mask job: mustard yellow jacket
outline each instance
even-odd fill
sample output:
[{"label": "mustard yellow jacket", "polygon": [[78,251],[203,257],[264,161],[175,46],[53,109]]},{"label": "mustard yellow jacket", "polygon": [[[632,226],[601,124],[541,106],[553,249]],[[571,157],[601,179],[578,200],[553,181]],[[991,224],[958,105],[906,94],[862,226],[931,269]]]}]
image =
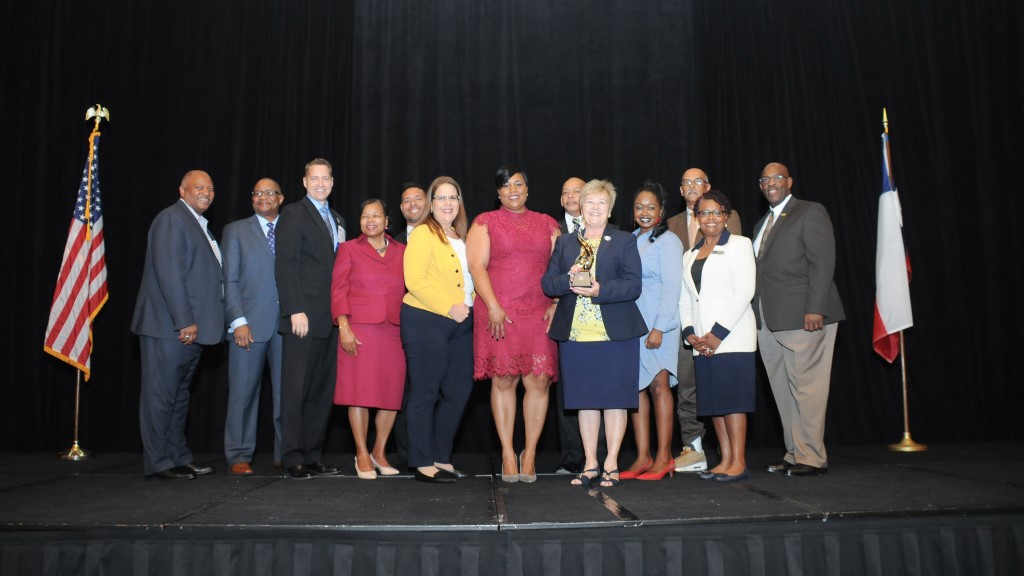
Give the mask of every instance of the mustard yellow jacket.
[{"label": "mustard yellow jacket", "polygon": [[444,316],[450,317],[448,313],[452,306],[465,301],[464,279],[462,265],[453,247],[449,243],[444,243],[424,224],[413,229],[409,236],[404,258],[404,270],[405,282],[408,292],[402,300],[406,304]]}]

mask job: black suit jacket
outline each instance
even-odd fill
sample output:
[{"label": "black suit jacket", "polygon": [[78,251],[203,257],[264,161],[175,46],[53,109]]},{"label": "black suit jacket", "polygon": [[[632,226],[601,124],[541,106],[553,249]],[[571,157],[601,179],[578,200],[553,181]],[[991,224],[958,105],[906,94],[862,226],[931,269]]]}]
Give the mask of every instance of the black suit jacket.
[{"label": "black suit jacket", "polygon": [[[600,306],[606,330],[611,340],[625,340],[639,337],[649,332],[636,303],[642,288],[642,267],[635,236],[631,233],[612,229],[609,225],[598,248],[596,266],[593,272],[600,287],[600,295],[592,300]],[[557,341],[567,341],[578,297],[570,291],[568,272],[581,251],[576,235],[564,234],[557,239],[547,270],[542,279],[542,287],[546,295],[559,300],[548,336]]]},{"label": "black suit jacket", "polygon": [[[286,205],[281,211],[276,229],[276,247],[275,274],[279,297],[281,320],[278,332],[288,333],[292,331],[290,316],[296,313],[305,313],[309,323],[309,336],[324,338],[330,336],[333,326],[330,307],[331,285],[336,250],[332,243],[332,236],[318,210],[307,196],[296,202]],[[339,242],[344,241],[344,219],[332,209],[331,213],[339,229]]]}]

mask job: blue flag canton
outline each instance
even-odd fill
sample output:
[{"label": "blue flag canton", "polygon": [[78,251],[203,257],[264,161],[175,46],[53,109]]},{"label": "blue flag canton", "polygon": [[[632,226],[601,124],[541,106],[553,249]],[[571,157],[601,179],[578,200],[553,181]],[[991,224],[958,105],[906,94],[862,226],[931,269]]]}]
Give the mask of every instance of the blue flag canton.
[{"label": "blue flag canton", "polygon": [[[85,217],[86,203],[88,197],[90,204],[90,219],[89,226],[92,227],[101,217],[100,181],[99,176],[99,135],[93,139],[93,150],[91,167],[89,159],[86,160],[76,204],[74,217],[86,225]],[[92,173],[91,190],[89,190],[89,176],[90,168]]]}]

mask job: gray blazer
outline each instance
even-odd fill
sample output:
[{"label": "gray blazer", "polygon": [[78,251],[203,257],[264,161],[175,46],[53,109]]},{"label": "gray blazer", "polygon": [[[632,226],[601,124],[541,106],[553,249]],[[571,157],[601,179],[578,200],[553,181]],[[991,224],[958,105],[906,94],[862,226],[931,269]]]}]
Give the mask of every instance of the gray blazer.
[{"label": "gray blazer", "polygon": [[[229,223],[224,229],[222,246],[225,293],[225,322],[229,324],[239,317],[245,317],[255,342],[268,342],[277,331],[279,318],[278,290],[275,280],[275,259],[258,217],[254,214],[248,218]],[[231,340],[233,335],[227,332],[224,339]]]},{"label": "gray blazer", "polygon": [[158,214],[149,228],[144,270],[130,329],[137,335],[171,340],[177,339],[179,330],[193,324],[198,326],[196,342],[205,345],[218,344],[221,340],[224,328],[223,285],[221,267],[200,224],[184,202],[180,200]]},{"label": "gray blazer", "polygon": [[[753,300],[755,316],[760,327],[759,307],[769,330],[778,331],[804,329],[803,314],[822,314],[826,325],[845,319],[844,310],[834,281],[835,257],[835,239],[832,224],[826,209],[820,204],[791,197],[782,213],[774,223],[757,263],[756,293]],[[755,224],[752,238],[756,239],[767,220],[767,214]]]}]

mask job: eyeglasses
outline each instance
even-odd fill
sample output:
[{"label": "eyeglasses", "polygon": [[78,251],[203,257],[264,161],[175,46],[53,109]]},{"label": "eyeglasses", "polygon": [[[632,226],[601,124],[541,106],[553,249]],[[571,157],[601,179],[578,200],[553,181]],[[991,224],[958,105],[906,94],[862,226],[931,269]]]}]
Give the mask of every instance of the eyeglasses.
[{"label": "eyeglasses", "polygon": [[454,202],[458,202],[460,197],[459,195],[444,196],[442,195],[440,196],[434,196],[433,199],[434,201],[443,202],[450,200]]},{"label": "eyeglasses", "polygon": [[782,174],[776,174],[769,176],[763,176],[758,179],[759,184],[764,185],[769,183],[773,181],[777,183],[781,182],[784,179],[788,177]]},{"label": "eyeglasses", "polygon": [[690,180],[692,179],[683,179],[680,184],[684,187],[698,186],[702,186],[708,183],[707,181],[701,178]]},{"label": "eyeglasses", "polygon": [[696,212],[697,217],[705,218],[711,216],[718,218],[725,216],[727,213],[721,210],[716,209],[712,210],[703,210]]},{"label": "eyeglasses", "polygon": [[275,190],[254,190],[251,195],[255,198],[261,198],[265,197],[272,198],[281,194],[282,193]]}]

